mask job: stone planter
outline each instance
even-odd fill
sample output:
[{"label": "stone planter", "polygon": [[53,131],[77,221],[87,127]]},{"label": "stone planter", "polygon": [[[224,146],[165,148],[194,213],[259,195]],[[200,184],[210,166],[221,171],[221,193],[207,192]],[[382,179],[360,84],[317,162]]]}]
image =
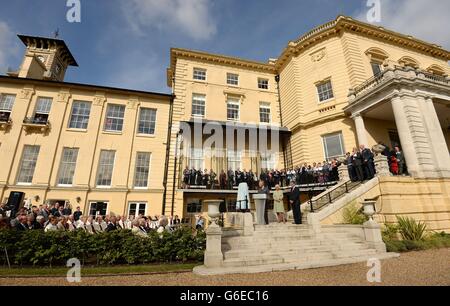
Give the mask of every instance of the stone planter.
[{"label": "stone planter", "polygon": [[217,223],[217,221],[221,214],[220,211],[220,205],[222,201],[223,200],[206,200],[203,202],[207,205],[208,209],[208,215],[213,221],[213,223]]}]

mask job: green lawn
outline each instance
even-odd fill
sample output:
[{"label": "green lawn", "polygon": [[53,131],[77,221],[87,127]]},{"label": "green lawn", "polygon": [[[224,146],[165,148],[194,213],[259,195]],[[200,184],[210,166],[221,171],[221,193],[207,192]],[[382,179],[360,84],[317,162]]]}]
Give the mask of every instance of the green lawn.
[{"label": "green lawn", "polygon": [[[198,263],[190,263],[188,264],[177,264],[155,265],[148,265],[126,266],[83,267],[81,271],[82,276],[111,275],[109,274],[134,274],[159,273],[176,272],[191,271],[195,266],[202,265]],[[19,268],[15,267],[10,269],[4,266],[0,268],[0,277],[21,276],[66,276],[67,272],[70,269],[65,267],[45,268]]]}]

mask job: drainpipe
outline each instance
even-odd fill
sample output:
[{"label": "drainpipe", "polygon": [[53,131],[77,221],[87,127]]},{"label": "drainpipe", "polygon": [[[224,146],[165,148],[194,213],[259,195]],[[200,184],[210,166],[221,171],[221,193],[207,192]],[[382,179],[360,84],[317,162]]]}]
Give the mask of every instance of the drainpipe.
[{"label": "drainpipe", "polygon": [[180,135],[182,135],[182,130],[181,130],[177,132],[176,137],[176,144],[174,162],[174,176],[173,180],[172,199],[171,214],[173,217],[174,211],[174,202],[176,183],[177,177],[177,173],[178,155],[178,144]]},{"label": "drainpipe", "polygon": [[162,215],[165,215],[166,205],[167,189],[169,160],[170,156],[170,147],[172,134],[171,132],[173,121],[173,112],[175,95],[174,94],[174,86],[175,78],[173,78],[172,89],[172,96],[170,102],[169,118],[168,127],[166,146],[165,168],[164,173],[163,185],[164,191],[163,196],[162,211]]},{"label": "drainpipe", "polygon": [[[280,123],[281,127],[284,127],[283,122],[282,111],[281,104],[280,85],[280,76],[279,74],[275,76],[275,80],[277,84],[278,100],[279,105],[279,109]],[[285,143],[283,138],[282,143],[282,147],[284,163],[284,169],[287,170],[287,166],[286,159],[287,159],[286,154],[286,148]]]}]

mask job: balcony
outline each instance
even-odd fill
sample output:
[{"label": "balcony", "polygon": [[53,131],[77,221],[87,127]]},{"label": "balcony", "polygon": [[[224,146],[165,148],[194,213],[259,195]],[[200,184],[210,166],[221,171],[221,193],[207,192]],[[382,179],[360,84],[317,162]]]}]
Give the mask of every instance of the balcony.
[{"label": "balcony", "polygon": [[36,116],[33,118],[28,118],[28,117],[23,120],[23,128],[27,133],[34,132],[38,132],[45,133],[49,131],[51,127],[51,125],[47,118],[43,117]]},{"label": "balcony", "polygon": [[5,130],[11,127],[12,123],[12,121],[10,118],[10,113],[8,112],[0,112],[0,128],[1,130]]},{"label": "balcony", "polygon": [[11,127],[12,125],[12,120],[10,119],[4,120],[0,119],[0,130],[5,130]]},{"label": "balcony", "polygon": [[381,73],[369,79],[360,85],[354,88],[349,90],[349,99],[351,104],[354,103],[362,97],[372,94],[389,85],[394,83],[415,83],[416,85],[429,88],[430,86],[439,87],[448,87],[450,84],[450,78],[447,76],[443,76],[435,74],[422,70],[407,66],[406,67],[400,66],[387,67],[382,73]]}]

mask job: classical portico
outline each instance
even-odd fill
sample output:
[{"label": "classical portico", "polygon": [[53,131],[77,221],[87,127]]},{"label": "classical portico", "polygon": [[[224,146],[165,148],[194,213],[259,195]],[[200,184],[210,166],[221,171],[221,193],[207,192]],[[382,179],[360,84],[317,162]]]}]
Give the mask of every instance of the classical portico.
[{"label": "classical portico", "polygon": [[409,67],[392,66],[386,67],[383,73],[367,81],[355,89],[350,90],[349,97],[349,106],[344,109],[354,120],[357,137],[359,144],[369,145],[368,140],[368,135],[371,131],[366,129],[365,119],[373,119],[395,123],[402,149],[404,153],[409,173],[414,177],[434,178],[439,177],[450,177],[450,166],[449,145],[446,140],[446,133],[448,133],[448,119],[450,115],[450,78],[446,76],[441,76]]}]

